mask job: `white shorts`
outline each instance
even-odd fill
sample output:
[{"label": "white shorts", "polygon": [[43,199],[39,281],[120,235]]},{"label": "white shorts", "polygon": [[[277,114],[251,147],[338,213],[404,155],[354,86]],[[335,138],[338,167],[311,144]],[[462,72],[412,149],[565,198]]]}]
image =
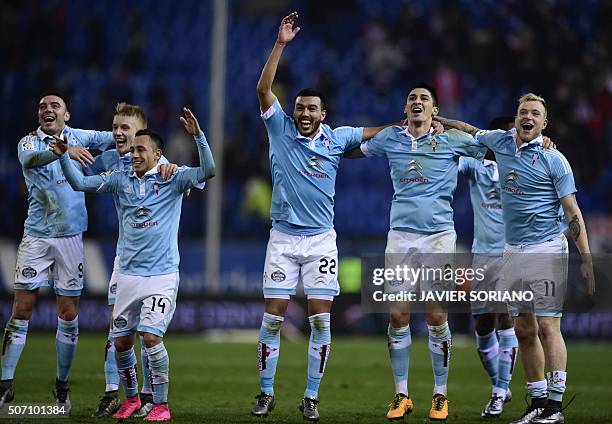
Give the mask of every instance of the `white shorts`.
[{"label": "white shorts", "polygon": [[179,282],[179,274],[175,273],[148,277],[128,275],[117,272],[117,287],[115,304],[113,312],[111,335],[115,337],[126,336],[136,332],[146,332],[163,337],[170,323],[174,313]]},{"label": "white shorts", "polygon": [[[485,291],[483,292],[495,291],[495,292],[504,290],[503,273],[503,267],[504,261],[502,256],[488,256],[474,253],[472,261],[472,270],[480,269],[484,270],[484,279],[473,278],[471,281],[471,291],[474,292]],[[473,300],[470,305],[472,315],[478,315],[490,313],[507,313],[507,304],[503,303],[486,300]]]},{"label": "white shorts", "polygon": [[108,305],[114,305],[115,303],[116,297],[117,283],[119,271],[120,257],[115,255],[113,266],[113,270],[110,278],[108,290],[108,299],[107,301]]},{"label": "white shorts", "polygon": [[[390,229],[388,234],[387,245],[385,251],[385,267],[393,269],[406,266],[417,269],[422,268],[429,268],[439,270],[443,270],[449,267],[454,267],[454,255],[456,247],[456,232],[452,230],[431,234],[424,234]],[[404,291],[418,291],[445,290],[449,289],[445,283],[436,278],[421,278],[417,281],[405,280],[389,281],[385,282],[385,292],[390,293]]]},{"label": "white shorts", "polygon": [[337,276],[338,268],[338,253],[336,243],[336,232],[332,230],[322,234],[311,236],[298,236],[285,234],[273,228],[270,232],[270,237],[267,247],[263,278],[263,293],[265,298],[276,298],[289,299],[291,295],[295,295],[299,280],[303,283],[304,292],[308,298],[331,300],[340,293]]},{"label": "white shorts", "polygon": [[56,295],[77,297],[81,295],[83,289],[84,261],[84,254],[82,238],[82,234],[67,237],[49,238],[40,238],[25,234],[24,235],[18,249],[14,285],[15,289],[32,291],[44,286],[53,286]]},{"label": "white shorts", "polygon": [[529,291],[533,292],[533,301],[515,301],[509,302],[508,309],[512,316],[517,316],[523,312],[532,313],[537,316],[561,317],[567,286],[568,260],[568,245],[566,237],[563,234],[545,242],[533,245],[514,246],[506,244],[504,251],[504,288],[511,293]]}]

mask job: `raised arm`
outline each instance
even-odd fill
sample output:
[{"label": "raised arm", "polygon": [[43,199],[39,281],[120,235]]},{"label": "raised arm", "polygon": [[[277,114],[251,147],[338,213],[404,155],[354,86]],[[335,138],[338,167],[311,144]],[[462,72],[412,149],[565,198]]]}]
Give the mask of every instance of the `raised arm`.
[{"label": "raised arm", "polygon": [[277,99],[276,95],[272,91],[272,86],[280,59],[284,48],[286,44],[292,41],[296,34],[300,31],[300,27],[292,28],[298,16],[297,12],[293,12],[282,19],[277,39],[264,67],[257,85],[257,90],[261,111],[264,112],[268,110]]},{"label": "raised arm", "polygon": [[592,260],[585,223],[580,209],[578,205],[574,193],[561,198],[560,200],[569,228],[573,240],[582,257],[581,272],[586,281],[588,294],[593,294],[595,290],[595,284]]},{"label": "raised arm", "polygon": [[443,125],[445,129],[456,129],[472,135],[474,136],[480,129],[462,121],[449,119],[438,116],[434,116],[432,120],[440,122]]},{"label": "raised arm", "polygon": [[198,180],[201,181],[209,179],[214,177],[216,173],[215,165],[210,148],[196,118],[190,109],[184,107],[183,110],[184,116],[180,118],[181,122],[184,126],[187,132],[193,136],[198,148],[200,167],[198,170]]},{"label": "raised arm", "polygon": [[108,177],[103,175],[86,176],[71,161],[68,151],[67,141],[58,137],[54,137],[55,141],[50,146],[52,149],[54,154],[59,156],[63,174],[74,191],[97,192],[104,187],[107,187],[102,191],[112,191],[111,185],[106,184],[109,182]]}]

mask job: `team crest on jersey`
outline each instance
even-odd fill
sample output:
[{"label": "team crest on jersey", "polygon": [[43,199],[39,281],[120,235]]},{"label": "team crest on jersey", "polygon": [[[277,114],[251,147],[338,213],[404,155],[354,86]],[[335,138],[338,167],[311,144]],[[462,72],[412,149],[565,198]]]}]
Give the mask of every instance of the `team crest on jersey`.
[{"label": "team crest on jersey", "polygon": [[33,150],[35,150],[34,145],[34,143],[30,140],[29,140],[22,143],[22,151]]},{"label": "team crest on jersey", "polygon": [[159,185],[158,183],[154,183],[153,185],[153,189],[156,195],[159,195]]},{"label": "team crest on jersey", "polygon": [[439,151],[439,143],[436,139],[432,139],[429,141],[425,143],[429,145],[430,145],[432,149],[433,152]]},{"label": "team crest on jersey", "polygon": [[534,165],[535,163],[539,158],[539,153],[535,152],[534,152],[531,157],[531,165]]}]

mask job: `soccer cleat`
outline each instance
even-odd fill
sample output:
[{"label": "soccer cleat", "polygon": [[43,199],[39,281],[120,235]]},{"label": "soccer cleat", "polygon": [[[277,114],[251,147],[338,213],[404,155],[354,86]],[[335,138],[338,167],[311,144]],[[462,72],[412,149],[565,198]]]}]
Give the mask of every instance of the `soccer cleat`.
[{"label": "soccer cleat", "polygon": [[448,416],[448,400],[445,395],[438,393],[433,396],[432,402],[432,406],[429,413],[429,421],[443,421],[447,420]]},{"label": "soccer cleat", "polygon": [[316,398],[305,397],[301,402],[299,406],[299,410],[303,413],[303,419],[310,421],[319,421],[319,417],[320,418],[317,406],[319,402]]},{"label": "soccer cleat", "polygon": [[163,421],[167,421],[171,420],[171,415],[167,403],[161,404],[153,404],[152,409],[144,419],[144,421],[152,421],[156,422]]},{"label": "soccer cleat", "polygon": [[541,414],[544,410],[544,408],[539,408],[533,407],[530,405],[526,410],[522,416],[516,420],[511,422],[510,424],[530,424],[534,422],[533,420]]},{"label": "soccer cleat", "polygon": [[260,417],[263,416],[267,416],[274,409],[275,405],[275,400],[274,396],[262,392],[256,396],[257,401],[255,405],[252,407],[251,412],[252,415]]},{"label": "soccer cleat", "polygon": [[91,417],[107,417],[111,416],[119,409],[121,402],[117,390],[112,392],[106,392],[104,396],[100,400],[100,402],[97,410],[92,413]]},{"label": "soccer cleat", "polygon": [[145,417],[150,413],[154,406],[153,401],[153,395],[146,393],[141,393],[140,396],[141,405],[142,405],[140,409],[135,412],[130,416],[133,418],[141,418]]},{"label": "soccer cleat", "polygon": [[504,403],[508,403],[512,401],[512,399],[513,399],[511,390],[508,388],[506,392],[505,398],[504,399]]},{"label": "soccer cleat", "polygon": [[0,408],[2,408],[6,402],[7,403],[8,403],[12,401],[14,397],[14,392],[12,382],[12,380],[6,380],[8,381],[4,381],[0,382]]},{"label": "soccer cleat", "polygon": [[62,382],[56,379],[55,386],[53,390],[53,396],[55,400],[57,406],[62,409],[64,415],[69,415],[71,411],[71,403],[69,395],[69,391],[70,391],[68,382]]},{"label": "soccer cleat", "polygon": [[532,421],[533,424],[564,424],[564,417],[563,410],[561,402],[557,402],[549,399],[546,406],[540,415],[534,418]]},{"label": "soccer cleat", "polygon": [[414,407],[412,400],[407,396],[402,393],[395,394],[394,400],[388,405],[387,419],[391,421],[399,420],[404,418],[404,416],[409,414],[413,411]]},{"label": "soccer cleat", "polygon": [[488,402],[481,413],[481,417],[486,417],[495,418],[500,417],[503,411],[504,405],[504,398],[491,394]]},{"label": "soccer cleat", "polygon": [[140,396],[136,395],[132,397],[127,397],[125,401],[121,405],[119,409],[113,416],[113,418],[120,419],[126,419],[131,417],[134,412],[138,411],[142,407],[141,402],[139,397]]}]

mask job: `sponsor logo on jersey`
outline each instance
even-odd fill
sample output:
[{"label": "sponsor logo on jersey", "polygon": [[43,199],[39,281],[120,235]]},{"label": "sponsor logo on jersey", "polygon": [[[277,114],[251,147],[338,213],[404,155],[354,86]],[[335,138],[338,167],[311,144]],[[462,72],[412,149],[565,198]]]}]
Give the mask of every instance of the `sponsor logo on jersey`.
[{"label": "sponsor logo on jersey", "polygon": [[147,208],[143,206],[139,206],[134,213],[135,217],[139,219],[143,219],[150,220],[151,211]]},{"label": "sponsor logo on jersey", "polygon": [[152,211],[144,206],[139,206],[134,213],[134,216],[139,220],[145,222],[130,222],[131,227],[136,228],[145,228],[157,226],[160,223],[157,221],[151,221],[151,217]]},{"label": "sponsor logo on jersey", "polygon": [[34,268],[27,266],[21,270],[21,273],[23,277],[28,278],[32,278],[36,277],[37,273],[37,272]]},{"label": "sponsor logo on jersey", "polygon": [[277,270],[272,273],[271,276],[270,276],[273,281],[277,282],[281,282],[285,280],[286,279],[286,275],[281,271]]},{"label": "sponsor logo on jersey", "polygon": [[[514,194],[518,195],[522,195],[525,193],[520,189],[518,187],[518,183],[519,177],[517,172],[513,169],[507,173],[505,180],[507,185],[503,187],[504,191]],[[515,186],[516,187],[511,187],[509,186],[510,184]]]},{"label": "sponsor logo on jersey", "polygon": [[408,164],[407,174],[412,174],[410,173],[416,174],[416,176],[406,177],[400,178],[400,182],[428,183],[430,180],[423,175],[423,168],[419,161],[415,160],[411,160]]},{"label": "sponsor logo on jersey", "polygon": [[127,321],[125,318],[121,317],[117,317],[113,322],[115,327],[118,329],[121,329],[126,327],[127,325]]}]

